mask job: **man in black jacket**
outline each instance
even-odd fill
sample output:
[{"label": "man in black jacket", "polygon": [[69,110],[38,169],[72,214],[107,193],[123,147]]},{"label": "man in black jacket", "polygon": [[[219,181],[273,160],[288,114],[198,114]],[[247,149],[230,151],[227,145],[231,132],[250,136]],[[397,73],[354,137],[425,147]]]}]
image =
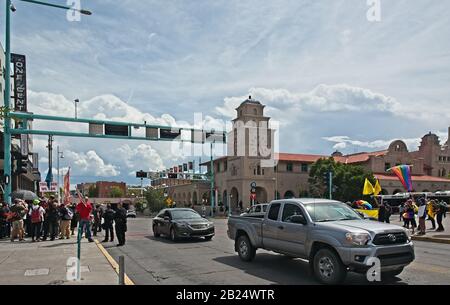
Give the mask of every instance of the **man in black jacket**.
[{"label": "man in black jacket", "polygon": [[110,236],[110,242],[114,242],[114,232],[113,225],[115,214],[114,210],[111,208],[111,204],[108,204],[106,210],[103,214],[104,221],[103,226],[103,228],[105,232],[105,239],[101,242],[108,242]]},{"label": "man in black jacket", "polygon": [[127,230],[127,212],[125,208],[123,208],[122,204],[119,203],[116,211],[114,217],[116,235],[119,242],[118,247],[124,246],[126,241],[125,240],[125,234]]},{"label": "man in black jacket", "polygon": [[44,236],[43,241],[47,240],[49,234],[51,239],[49,240],[54,241],[58,234],[59,228],[59,212],[57,202],[55,199],[51,198],[49,201],[48,205],[48,209],[46,210],[47,218],[47,226],[48,226]]},{"label": "man in black jacket", "polygon": [[93,212],[94,217],[93,232],[93,236],[97,236],[97,232],[101,232],[102,228],[101,225],[103,214],[103,210],[100,204],[97,204],[95,209]]}]

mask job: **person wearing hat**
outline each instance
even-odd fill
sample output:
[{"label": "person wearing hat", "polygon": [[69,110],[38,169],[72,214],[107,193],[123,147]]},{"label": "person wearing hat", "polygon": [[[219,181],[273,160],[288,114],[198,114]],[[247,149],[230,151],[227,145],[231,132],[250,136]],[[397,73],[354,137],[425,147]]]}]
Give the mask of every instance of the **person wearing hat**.
[{"label": "person wearing hat", "polygon": [[45,209],[39,204],[41,204],[40,200],[36,199],[33,202],[33,203],[32,207],[29,212],[29,217],[31,220],[31,232],[32,242],[37,242],[41,241],[41,238],[42,224],[44,220]]}]

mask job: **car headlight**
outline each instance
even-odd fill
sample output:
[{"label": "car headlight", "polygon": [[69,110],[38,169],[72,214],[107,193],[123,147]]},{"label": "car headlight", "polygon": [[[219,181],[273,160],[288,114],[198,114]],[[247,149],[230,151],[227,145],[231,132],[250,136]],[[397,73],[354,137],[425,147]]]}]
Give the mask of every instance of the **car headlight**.
[{"label": "car headlight", "polygon": [[213,227],[214,225],[214,223],[213,222],[209,222],[208,225],[208,227]]},{"label": "car headlight", "polygon": [[405,230],[405,233],[409,242],[410,241],[412,240],[412,235],[411,231],[407,230]]},{"label": "car headlight", "polygon": [[349,243],[360,246],[366,245],[371,239],[371,238],[370,234],[366,233],[347,233],[346,235],[346,239]]}]

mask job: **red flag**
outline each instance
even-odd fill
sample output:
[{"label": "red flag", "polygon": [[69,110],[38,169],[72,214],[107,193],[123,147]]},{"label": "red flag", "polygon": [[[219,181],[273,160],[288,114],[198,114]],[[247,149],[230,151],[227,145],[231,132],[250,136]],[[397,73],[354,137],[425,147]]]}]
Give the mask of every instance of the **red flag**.
[{"label": "red flag", "polygon": [[70,167],[67,173],[64,177],[64,205],[66,205],[70,204],[70,197],[71,199],[70,190]]}]

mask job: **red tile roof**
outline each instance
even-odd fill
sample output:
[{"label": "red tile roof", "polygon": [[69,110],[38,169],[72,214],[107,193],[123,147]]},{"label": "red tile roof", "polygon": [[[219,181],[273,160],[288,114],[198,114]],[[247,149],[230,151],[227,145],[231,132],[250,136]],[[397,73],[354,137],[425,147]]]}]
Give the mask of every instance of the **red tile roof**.
[{"label": "red tile roof", "polygon": [[[450,179],[438,177],[429,176],[425,175],[412,175],[412,181],[429,182],[446,182],[450,183]],[[395,175],[383,174],[374,174],[375,177],[380,180],[390,180],[397,181],[398,179]]]},{"label": "red tile roof", "polygon": [[275,155],[277,159],[277,156],[279,161],[290,161],[297,162],[295,161],[302,162],[309,162],[313,163],[317,161],[322,158],[329,158],[329,156],[318,155],[306,154],[296,154],[280,153]]},{"label": "red tile roof", "polygon": [[[338,156],[334,157],[336,161],[347,164],[365,162],[369,160],[370,156],[383,156],[387,154],[388,150],[379,151],[368,153],[361,153],[343,156],[342,157]],[[331,156],[320,155],[304,154],[295,154],[281,153],[277,155],[280,161],[304,162],[313,163],[317,161],[322,158],[330,158]]]}]

